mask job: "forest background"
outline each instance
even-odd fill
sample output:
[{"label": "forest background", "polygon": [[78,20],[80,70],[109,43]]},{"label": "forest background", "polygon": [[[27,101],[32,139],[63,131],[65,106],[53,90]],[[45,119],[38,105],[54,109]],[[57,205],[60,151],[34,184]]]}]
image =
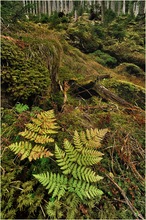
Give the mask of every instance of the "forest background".
[{"label": "forest background", "polygon": [[1,116],[2,120],[1,127],[2,138],[1,157],[1,219],[8,219],[145,219],[144,180],[145,137],[144,117],[145,91],[144,87],[145,53],[145,1],[135,0],[107,1],[103,0],[87,1],[57,1],[1,1],[1,68],[2,72],[1,97]]}]

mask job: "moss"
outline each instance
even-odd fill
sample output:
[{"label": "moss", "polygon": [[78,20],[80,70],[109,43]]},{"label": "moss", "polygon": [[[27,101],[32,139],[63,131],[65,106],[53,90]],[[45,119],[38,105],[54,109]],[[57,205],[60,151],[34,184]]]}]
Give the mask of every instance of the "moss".
[{"label": "moss", "polygon": [[114,92],[122,98],[126,100],[128,102],[133,104],[134,105],[138,106],[143,109],[145,108],[145,92],[144,88],[136,85],[132,83],[120,80],[115,80],[113,79],[109,81],[110,80],[105,79],[103,82],[104,85],[108,87],[106,88],[112,88]]},{"label": "moss", "polygon": [[145,61],[144,50],[140,45],[139,47],[133,43],[129,41],[130,42],[126,42],[116,43],[111,46],[106,46],[104,49],[105,52],[109,53],[109,54],[117,59],[119,63],[124,62],[130,62],[138,66],[144,70],[145,65]]},{"label": "moss", "polygon": [[82,51],[82,52],[87,53],[91,53],[97,50],[102,48],[102,44],[100,39],[99,39],[94,35],[91,33],[91,29],[90,31],[88,27],[87,29],[87,31],[85,26],[78,26],[78,27],[67,30],[67,34],[68,34],[70,41],[69,39],[70,44],[76,47]]},{"label": "moss", "polygon": [[113,57],[108,54],[101,51],[102,50],[98,50],[91,54],[91,57],[94,56],[95,56],[95,60],[99,63],[105,66],[114,67],[115,66],[117,62],[116,58]]},{"label": "moss", "polygon": [[118,73],[123,74],[127,74],[127,73],[134,76],[139,77],[143,77],[144,79],[145,74],[144,72],[141,68],[136,65],[132,63],[121,63],[120,65],[116,67],[115,71]]},{"label": "moss", "polygon": [[15,44],[8,40],[2,39],[2,90],[6,90],[5,91],[10,98],[14,101],[19,99],[21,101],[28,100],[28,98],[41,94],[42,94],[49,84],[50,84],[49,75],[47,68],[40,63],[31,59],[27,58],[23,50],[22,50],[17,46]]}]

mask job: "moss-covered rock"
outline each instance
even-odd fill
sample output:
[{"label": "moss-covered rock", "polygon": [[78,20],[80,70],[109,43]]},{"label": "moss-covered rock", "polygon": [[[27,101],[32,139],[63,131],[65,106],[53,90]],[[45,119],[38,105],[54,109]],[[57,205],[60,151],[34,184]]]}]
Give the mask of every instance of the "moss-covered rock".
[{"label": "moss-covered rock", "polygon": [[145,68],[145,61],[144,48],[140,46],[136,45],[135,45],[131,42],[123,42],[119,43],[116,43],[110,46],[106,46],[104,49],[105,52],[109,53],[109,54],[117,59],[119,63],[124,62],[125,62],[133,63],[138,66],[144,70]]},{"label": "moss-covered rock", "polygon": [[143,70],[139,67],[136,65],[132,63],[121,63],[120,65],[115,68],[115,71],[120,74],[127,74],[127,73],[134,76],[139,77],[143,77],[144,79],[145,74]]}]

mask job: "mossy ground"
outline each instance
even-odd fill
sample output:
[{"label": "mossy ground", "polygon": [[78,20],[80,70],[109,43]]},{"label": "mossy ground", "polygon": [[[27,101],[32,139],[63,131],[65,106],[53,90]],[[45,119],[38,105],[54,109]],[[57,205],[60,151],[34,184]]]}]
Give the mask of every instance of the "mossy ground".
[{"label": "mossy ground", "polygon": [[[113,23],[106,28],[101,25],[92,25],[83,20],[75,24],[60,25],[59,31],[56,29],[50,30],[48,24],[42,24],[40,25],[29,22],[21,22],[14,28],[10,31],[7,30],[2,34],[8,36],[15,40],[8,39],[4,39],[4,44],[2,57],[8,63],[3,63],[2,70],[2,84],[6,90],[5,97],[8,101],[2,110],[2,179],[3,183],[2,200],[2,204],[3,218],[17,218],[23,216],[23,218],[45,218],[41,207],[45,207],[48,196],[45,191],[32,177],[32,173],[37,171],[56,170],[56,166],[53,167],[49,159],[41,159],[29,165],[27,161],[19,162],[18,158],[13,155],[7,147],[11,143],[20,140],[18,132],[23,130],[26,123],[30,120],[31,116],[41,110],[47,110],[55,107],[50,98],[50,72],[48,71],[46,63],[53,57],[52,67],[56,65],[55,61],[59,62],[58,75],[58,80],[62,83],[69,80],[75,80],[82,85],[96,79],[96,77],[102,74],[110,74],[111,78],[102,80],[100,83],[130,103],[139,107],[139,109],[144,109],[144,86],[143,79],[137,75],[124,69],[124,73],[118,73],[118,67],[113,66],[112,70],[107,63],[103,63],[104,59],[116,59],[114,65],[118,65],[122,62],[129,62],[138,66],[142,69],[144,60],[143,46],[143,27],[139,26],[138,22],[131,24],[127,23],[127,28],[123,34],[122,30],[118,36]],[[144,141],[144,115],[143,111],[131,112],[115,103],[108,101],[104,101],[99,97],[93,97],[87,100],[71,95],[68,91],[67,95],[68,99],[63,112],[56,111],[56,116],[60,129],[56,141],[60,147],[65,137],[71,140],[74,130],[80,131],[90,128],[109,128],[109,133],[106,135],[100,150],[104,154],[103,159],[98,166],[93,167],[105,178],[99,182],[99,187],[104,193],[100,202],[94,202],[94,208],[91,209],[84,215],[80,209],[77,218],[123,219],[133,219],[134,215],[129,208],[120,192],[106,175],[112,176],[113,180],[121,187],[134,207],[144,216],[144,188],[143,184],[144,170],[144,150],[145,146]],[[26,96],[25,103],[29,105],[30,110],[20,113],[17,112],[13,105],[18,101],[24,101],[20,98]],[[80,48],[80,43],[76,45],[67,37],[71,35],[78,35],[82,37],[85,48]],[[61,106],[63,102],[63,95],[59,93],[55,101]],[[50,52],[49,57],[44,56],[44,52],[45,48]],[[113,32],[113,37],[109,38],[106,33]],[[7,55],[7,49],[8,45],[12,53]],[[125,18],[120,21],[122,25],[127,22]],[[27,78],[26,85],[24,85],[23,77]],[[83,49],[90,55],[82,53]],[[90,41],[94,43],[90,49]],[[53,52],[55,47],[58,52],[58,53]],[[81,23],[85,23],[81,30]],[[102,62],[98,63],[99,56]],[[9,83],[9,75],[12,80]],[[57,57],[59,52],[60,60]],[[31,89],[34,96],[31,96]],[[48,42],[47,47],[43,47]],[[12,104],[10,99],[14,99]],[[37,104],[37,109],[33,107]],[[19,77],[21,72],[22,77],[18,78]],[[29,202],[23,203],[23,200]],[[88,45],[84,44],[88,41]]]}]

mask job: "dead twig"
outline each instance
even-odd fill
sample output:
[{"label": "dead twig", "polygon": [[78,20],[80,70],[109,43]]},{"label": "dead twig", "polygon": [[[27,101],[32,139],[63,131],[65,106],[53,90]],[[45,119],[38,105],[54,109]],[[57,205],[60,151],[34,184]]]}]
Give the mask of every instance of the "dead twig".
[{"label": "dead twig", "polygon": [[136,218],[140,217],[138,218],[144,220],[146,219],[143,217],[141,213],[139,213],[139,212],[132,204],[128,198],[125,193],[121,188],[114,180],[115,179],[111,178],[108,174],[104,174],[106,175],[109,180],[110,178],[110,180],[118,189],[121,193],[124,198],[126,203],[129,207],[132,212]]},{"label": "dead twig", "polygon": [[40,203],[40,207],[44,217],[46,217],[45,213]]}]

